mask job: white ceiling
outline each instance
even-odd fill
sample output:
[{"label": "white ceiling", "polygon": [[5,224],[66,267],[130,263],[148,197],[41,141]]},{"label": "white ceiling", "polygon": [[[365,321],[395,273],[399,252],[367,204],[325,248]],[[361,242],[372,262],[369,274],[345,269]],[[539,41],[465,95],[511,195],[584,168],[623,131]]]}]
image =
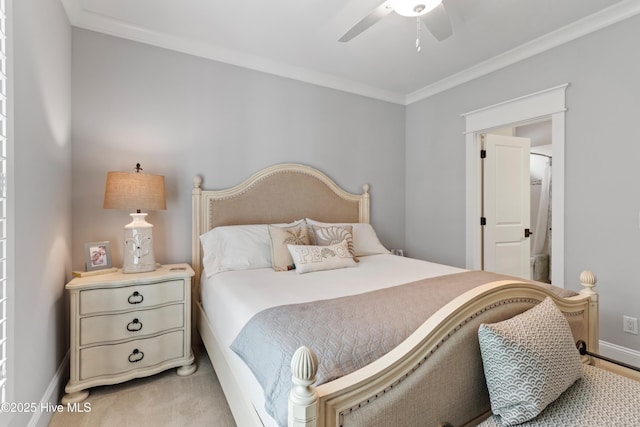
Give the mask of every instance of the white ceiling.
[{"label": "white ceiling", "polygon": [[68,16],[74,26],[142,42],[307,82],[406,105],[639,13],[640,0],[444,0],[453,28],[454,35],[439,43],[423,26],[421,54],[415,50],[416,20],[392,13],[346,44],[337,41],[348,29],[380,4],[381,0],[110,0],[62,0]]}]

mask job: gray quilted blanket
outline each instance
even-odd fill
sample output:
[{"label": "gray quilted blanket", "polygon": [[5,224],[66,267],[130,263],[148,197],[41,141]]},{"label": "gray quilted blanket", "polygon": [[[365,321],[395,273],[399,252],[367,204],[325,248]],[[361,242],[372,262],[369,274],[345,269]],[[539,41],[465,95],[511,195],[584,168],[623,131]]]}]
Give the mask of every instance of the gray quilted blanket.
[{"label": "gray quilted blanket", "polygon": [[282,426],[287,426],[287,405],[291,384],[290,359],[298,347],[306,345],[315,351],[320,361],[316,386],[350,373],[378,359],[403,341],[437,310],[459,295],[479,285],[510,277],[485,272],[473,271],[442,276],[357,295],[315,302],[274,307],[256,314],[245,326],[231,345],[231,349],[241,357],[251,370],[264,390],[266,411]]}]

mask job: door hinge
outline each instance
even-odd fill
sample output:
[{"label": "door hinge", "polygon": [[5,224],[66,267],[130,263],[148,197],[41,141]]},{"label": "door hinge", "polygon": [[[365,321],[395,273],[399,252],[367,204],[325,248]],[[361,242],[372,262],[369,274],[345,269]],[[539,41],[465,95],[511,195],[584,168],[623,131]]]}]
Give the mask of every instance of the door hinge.
[{"label": "door hinge", "polygon": [[486,150],[482,149],[481,151],[480,149],[480,158],[482,159],[486,158]]},{"label": "door hinge", "polygon": [[480,220],[480,224],[481,226],[485,226],[486,224],[486,217],[481,217]]}]

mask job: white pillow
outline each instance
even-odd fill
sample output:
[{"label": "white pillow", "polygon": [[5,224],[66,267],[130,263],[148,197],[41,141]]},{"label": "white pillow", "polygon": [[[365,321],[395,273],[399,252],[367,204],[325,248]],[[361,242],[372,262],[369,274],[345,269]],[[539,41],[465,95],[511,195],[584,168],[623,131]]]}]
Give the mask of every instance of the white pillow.
[{"label": "white pillow", "polygon": [[[207,278],[222,271],[241,270],[270,267],[272,266],[271,246],[271,238],[268,230],[269,224],[251,224],[245,225],[219,226],[200,236],[203,252],[203,265]],[[276,225],[282,227],[299,225],[304,223],[304,218],[290,223],[281,223]]]},{"label": "white pillow", "polygon": [[308,225],[325,226],[352,226],[353,243],[355,255],[357,257],[378,254],[386,254],[391,252],[381,244],[375,231],[370,223],[325,223],[307,218],[306,221]]},{"label": "white pillow", "polygon": [[295,265],[295,270],[297,274],[301,274],[309,272],[342,268],[355,266],[356,264],[349,250],[346,240],[337,244],[326,246],[304,245],[294,245],[288,244],[287,246]]},{"label": "white pillow", "polygon": [[223,271],[271,267],[271,241],[268,230],[268,225],[264,224],[254,225],[219,226],[200,236],[203,250],[203,266],[207,277]]}]

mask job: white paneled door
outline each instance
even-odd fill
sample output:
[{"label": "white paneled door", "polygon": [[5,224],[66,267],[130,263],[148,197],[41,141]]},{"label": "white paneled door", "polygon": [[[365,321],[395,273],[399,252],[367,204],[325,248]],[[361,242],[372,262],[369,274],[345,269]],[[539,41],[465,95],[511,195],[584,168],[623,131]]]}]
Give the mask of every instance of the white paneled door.
[{"label": "white paneled door", "polygon": [[530,279],[530,165],[529,161],[530,139],[510,136],[487,134],[484,139],[483,180],[483,216],[485,224],[483,228],[483,270]]}]

